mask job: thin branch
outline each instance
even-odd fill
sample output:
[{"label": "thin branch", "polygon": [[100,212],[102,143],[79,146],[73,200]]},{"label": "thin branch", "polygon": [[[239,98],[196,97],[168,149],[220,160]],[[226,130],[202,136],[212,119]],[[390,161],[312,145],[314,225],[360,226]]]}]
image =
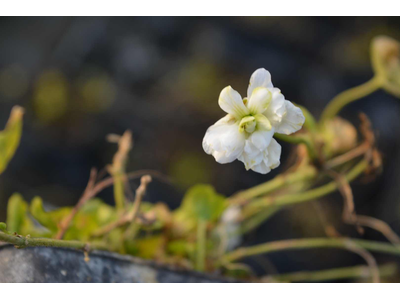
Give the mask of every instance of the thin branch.
[{"label": "thin branch", "polygon": [[400,256],[400,247],[388,243],[382,242],[371,241],[360,239],[338,238],[308,238],[304,239],[298,239],[286,240],[270,242],[254,246],[239,248],[224,255],[220,262],[222,265],[250,256],[270,253],[280,251],[320,248],[336,248],[349,250],[349,241],[362,248],[369,251],[390,254]]},{"label": "thin branch", "polygon": [[151,181],[152,179],[150,175],[142,176],[140,185],[136,191],[135,201],[130,211],[122,216],[121,218],[112,223],[106,225],[95,231],[91,236],[98,237],[104,235],[116,228],[124,225],[128,223],[133,223],[135,220],[138,214],[142,200],[147,188],[147,186]]},{"label": "thin branch", "polygon": [[[362,265],[356,266],[339,268],[317,271],[304,271],[268,276],[261,278],[261,282],[316,282],[338,280],[342,279],[361,278],[368,278],[371,276],[369,266]],[[393,263],[389,263],[378,267],[379,271],[381,277],[387,277],[395,275],[398,271],[397,264]]]},{"label": "thin branch", "polygon": [[369,268],[373,283],[378,283],[380,282],[380,278],[379,271],[375,258],[373,257],[371,253],[361,247],[360,247],[355,243],[350,240],[347,240],[346,242],[348,250],[357,254],[363,258],[366,262]]},{"label": "thin branch", "polygon": [[339,185],[339,189],[345,201],[343,212],[343,218],[344,222],[351,225],[368,227],[380,232],[393,244],[400,245],[400,238],[391,228],[388,224],[381,220],[372,217],[366,216],[357,215],[355,211],[354,199],[351,187],[346,179],[343,175],[330,171],[330,172]]},{"label": "thin branch", "polygon": [[[257,199],[253,202],[248,205],[248,209],[253,209],[259,212],[259,209],[271,206],[281,206],[288,205],[296,203],[304,202],[313,200],[331,193],[338,189],[338,183],[334,181],[320,187],[309,190],[305,192],[294,194],[283,195],[275,197],[262,197]],[[366,170],[369,164],[367,160],[362,160],[346,175],[346,179],[349,181],[353,180]]]},{"label": "thin branch", "polygon": [[335,167],[343,164],[353,159],[365,154],[370,149],[371,145],[367,142],[363,142],[362,144],[351,150],[328,161],[324,163],[324,168],[329,169],[331,169]]},{"label": "thin branch", "polygon": [[361,226],[369,227],[376,230],[380,232],[392,243],[398,245],[400,245],[400,238],[391,228],[387,223],[381,220],[371,217],[367,216],[357,215],[357,224]]},{"label": "thin branch", "polygon": [[82,206],[84,204],[91,198],[93,197],[92,192],[94,188],[97,175],[97,170],[94,168],[92,168],[90,174],[89,180],[87,186],[78,202],[72,210],[68,216],[61,221],[59,225],[59,229],[55,237],[57,239],[62,239],[69,225],[74,217]]},{"label": "thin branch", "polygon": [[271,180],[236,194],[229,199],[232,204],[240,205],[245,204],[248,200],[258,196],[272,192],[282,187],[293,184],[299,182],[308,180],[313,178],[317,176],[317,171],[313,166],[309,166],[306,168],[298,168],[295,172],[286,174],[282,174],[277,176]]},{"label": "thin branch", "polygon": [[[109,177],[104,179],[96,184],[89,190],[83,193],[76,206],[80,206],[76,209],[74,208],[71,212],[65,219],[61,221],[59,226],[59,230],[56,236],[57,239],[62,239],[65,233],[69,227],[71,222],[81,206],[94,197],[103,190],[108,187],[113,185],[114,181],[114,177]],[[164,175],[157,171],[151,170],[140,170],[135,172],[129,173],[124,176],[124,180],[130,180],[135,179],[144,175],[149,174],[159,179],[164,182],[170,182],[168,178]]]},{"label": "thin branch", "polygon": [[95,249],[102,250],[106,250],[108,249],[107,245],[101,242],[96,242],[88,243],[79,241],[69,240],[62,240],[43,238],[30,238],[29,236],[25,237],[15,234],[8,234],[4,232],[0,231],[0,240],[14,245],[16,248],[37,247],[52,247],[71,248],[80,250],[88,252]]},{"label": "thin branch", "polygon": [[330,101],[322,113],[319,123],[319,125],[324,125],[325,122],[334,117],[340,112],[343,107],[350,103],[366,96],[374,92],[383,85],[380,78],[377,75],[368,81],[360,85],[347,90],[339,94]]}]

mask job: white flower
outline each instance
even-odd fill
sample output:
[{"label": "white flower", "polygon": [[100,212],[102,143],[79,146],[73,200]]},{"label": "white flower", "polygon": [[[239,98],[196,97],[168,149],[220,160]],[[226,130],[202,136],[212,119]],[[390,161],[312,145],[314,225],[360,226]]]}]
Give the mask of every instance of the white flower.
[{"label": "white flower", "polygon": [[230,86],[223,89],[218,100],[219,106],[228,114],[208,129],[203,140],[203,148],[206,153],[211,155],[221,164],[232,162],[237,159],[243,162],[247,170],[251,169],[256,172],[265,174],[280,165],[281,147],[273,137],[274,133],[291,134],[301,129],[305,119],[301,109],[295,106],[283,96],[278,88],[273,87],[270,73],[262,68],[257,70],[252,74],[247,92],[247,98],[242,99],[241,95]]}]

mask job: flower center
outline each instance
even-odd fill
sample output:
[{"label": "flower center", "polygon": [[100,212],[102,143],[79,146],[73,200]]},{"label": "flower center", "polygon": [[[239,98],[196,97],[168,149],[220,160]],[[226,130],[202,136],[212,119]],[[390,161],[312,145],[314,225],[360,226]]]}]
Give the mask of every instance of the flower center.
[{"label": "flower center", "polygon": [[239,132],[243,132],[245,131],[249,133],[251,133],[255,131],[257,123],[254,116],[247,116],[241,119],[239,126]]}]

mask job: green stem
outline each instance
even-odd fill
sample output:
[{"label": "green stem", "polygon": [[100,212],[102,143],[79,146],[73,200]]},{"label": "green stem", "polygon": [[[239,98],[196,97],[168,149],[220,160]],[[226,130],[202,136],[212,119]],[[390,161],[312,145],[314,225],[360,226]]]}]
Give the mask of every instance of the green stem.
[{"label": "green stem", "polygon": [[238,193],[231,198],[232,203],[239,204],[245,201],[261,195],[269,193],[274,191],[284,186],[293,184],[299,182],[308,180],[313,178],[318,174],[315,168],[311,166],[307,166],[309,167],[299,169],[292,173],[286,174],[282,174],[277,176],[273,179],[261,184]]},{"label": "green stem", "polygon": [[372,93],[378,89],[382,86],[382,80],[380,76],[376,76],[368,81],[356,87],[346,90],[339,94],[330,101],[322,113],[320,121],[320,125],[323,125],[327,120],[331,119],[337,115],[343,107],[354,101],[364,97]]},{"label": "green stem", "polygon": [[[314,282],[329,281],[342,279],[359,278],[371,278],[370,267],[363,265],[359,265],[361,266],[356,266],[340,268],[337,268],[319,271],[303,271],[291,273],[268,276],[267,278],[273,281],[290,282],[306,282],[304,281]],[[380,277],[386,277],[395,275],[397,272],[397,265],[392,263],[386,264],[379,267],[379,273]]]},{"label": "green stem", "polygon": [[114,181],[114,197],[117,211],[121,213],[124,211],[125,207],[125,202],[124,185],[123,176],[119,175],[121,174],[115,174],[117,175],[113,175]]},{"label": "green stem", "polygon": [[258,213],[249,219],[243,222],[240,228],[239,232],[240,236],[256,228],[261,224],[263,223],[281,209],[281,207],[276,206],[278,207],[271,207],[264,210]]},{"label": "green stem", "polygon": [[305,144],[307,148],[310,158],[314,160],[318,157],[315,148],[311,139],[309,135],[301,134],[283,135],[285,134],[274,133],[274,137],[279,139],[280,140],[288,143],[297,144]]},{"label": "green stem", "polygon": [[305,121],[303,126],[311,132],[314,133],[318,130],[316,121],[312,114],[303,106],[298,104],[294,104],[302,110],[303,114],[305,117]]},{"label": "green stem", "polygon": [[[284,195],[275,197],[268,197],[260,198],[247,206],[253,209],[257,209],[264,208],[270,206],[280,206],[303,202],[313,200],[333,192],[338,189],[338,182],[334,181],[320,187],[301,193]],[[368,161],[362,160],[345,176],[348,182],[353,180],[359,176],[368,166]]]},{"label": "green stem", "polygon": [[238,249],[223,256],[221,260],[222,264],[228,263],[250,256],[270,253],[280,251],[317,248],[333,248],[348,249],[353,245],[355,245],[369,251],[391,254],[400,256],[400,247],[388,243],[364,240],[360,239],[338,238],[310,238],[308,239],[300,239],[286,240],[271,242],[249,247],[238,248]]},{"label": "green stem", "polygon": [[79,241],[67,240],[62,240],[43,238],[34,238],[19,236],[21,235],[10,234],[0,231],[0,241],[6,242],[12,244],[18,248],[35,247],[53,247],[70,248],[87,251],[89,250],[98,249],[106,250],[108,249],[106,245],[102,243],[87,243]]},{"label": "green stem", "polygon": [[207,221],[205,220],[201,220],[201,218],[198,222],[197,227],[197,246],[196,265],[196,269],[199,271],[203,271],[205,270],[206,250],[206,239]]}]

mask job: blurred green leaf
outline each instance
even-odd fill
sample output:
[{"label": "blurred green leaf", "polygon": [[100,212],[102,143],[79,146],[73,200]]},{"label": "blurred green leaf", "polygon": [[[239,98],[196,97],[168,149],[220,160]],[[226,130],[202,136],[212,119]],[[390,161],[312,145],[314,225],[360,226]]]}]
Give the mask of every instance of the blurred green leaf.
[{"label": "blurred green leaf", "polygon": [[50,212],[46,212],[43,207],[43,202],[40,197],[36,196],[32,201],[30,207],[30,211],[33,217],[42,225],[48,229],[53,233],[56,233],[58,230],[58,225],[61,220],[71,212],[71,208],[67,207],[61,208]]},{"label": "blurred green leaf", "polygon": [[8,121],[4,130],[0,132],[0,174],[5,170],[9,162],[12,158],[20,142],[22,131],[22,126],[23,108],[18,106],[14,106],[12,110]]},{"label": "blurred green leaf", "polygon": [[28,235],[35,236],[48,237],[49,235],[47,231],[42,229],[35,226],[29,214],[29,208],[27,203],[20,194],[14,193],[10,198],[8,202],[7,213],[7,223],[6,221],[8,231],[13,233],[16,232],[22,235]]},{"label": "blurred green leaf", "polygon": [[28,210],[28,206],[21,195],[17,193],[14,193],[10,198],[8,202],[7,213],[7,218],[8,230],[12,232],[20,232],[23,224],[26,217],[26,214]]},{"label": "blurred green leaf", "polygon": [[117,216],[115,208],[109,205],[105,204],[101,199],[96,198],[90,200],[84,204],[74,218],[70,227],[67,231],[65,235],[65,239],[77,239],[83,241],[88,241],[95,230],[99,228],[112,221],[116,220]]},{"label": "blurred green leaf", "polygon": [[161,235],[152,235],[154,236],[150,236],[139,239],[136,242],[138,252],[137,255],[145,259],[154,259],[154,258],[158,252],[159,253],[163,248],[164,241],[164,237]]},{"label": "blurred green leaf", "polygon": [[174,255],[183,256],[190,256],[194,254],[195,250],[195,244],[184,239],[180,239],[182,240],[176,240],[169,243],[168,242],[167,248],[168,252]]},{"label": "blurred green leaf", "polygon": [[7,228],[6,223],[2,222],[0,222],[0,231],[5,231]]},{"label": "blurred green leaf", "polygon": [[189,189],[185,195],[180,209],[189,217],[195,220],[205,220],[211,222],[217,220],[220,216],[225,208],[227,204],[225,200],[225,197],[215,192],[214,188],[210,185],[199,184]]}]

